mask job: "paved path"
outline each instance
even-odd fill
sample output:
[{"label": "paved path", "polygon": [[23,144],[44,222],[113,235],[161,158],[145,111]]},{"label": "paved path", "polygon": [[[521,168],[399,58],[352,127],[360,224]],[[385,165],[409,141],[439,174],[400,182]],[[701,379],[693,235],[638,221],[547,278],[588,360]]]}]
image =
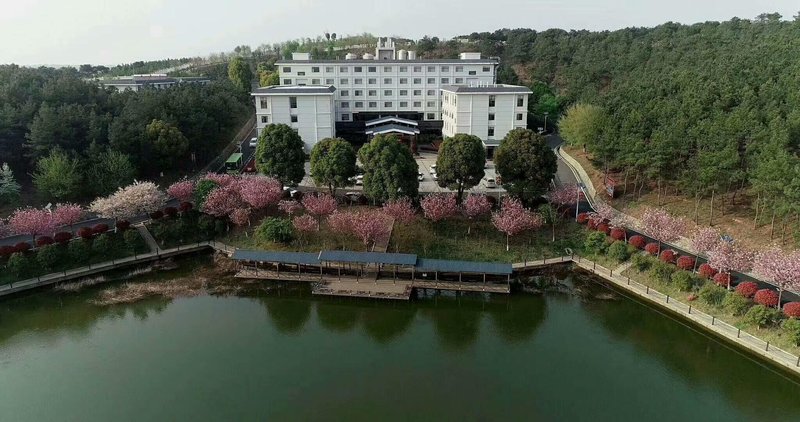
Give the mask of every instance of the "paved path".
[{"label": "paved path", "polygon": [[157,242],[144,224],[135,226],[139,232],[142,237],[146,242],[150,248],[151,252],[156,252],[161,249]]}]

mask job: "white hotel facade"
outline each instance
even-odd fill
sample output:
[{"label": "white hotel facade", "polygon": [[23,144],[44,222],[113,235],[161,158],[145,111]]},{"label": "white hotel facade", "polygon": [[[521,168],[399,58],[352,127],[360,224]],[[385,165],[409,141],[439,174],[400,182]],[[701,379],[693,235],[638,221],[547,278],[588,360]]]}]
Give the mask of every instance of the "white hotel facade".
[{"label": "white hotel facade", "polygon": [[[276,62],[280,80],[280,86],[260,88],[253,92],[257,117],[257,131],[271,123],[285,123],[298,130],[309,152],[315,143],[325,137],[340,136],[350,140],[365,139],[372,134],[398,131],[404,134],[430,133],[447,136],[457,133],[471,133],[485,140],[499,139],[512,127],[524,127],[527,117],[527,88],[495,85],[498,59],[481,57],[480,53],[461,53],[459,59],[417,59],[413,51],[397,50],[392,39],[381,38],[375,52],[358,57],[351,53],[343,60],[315,60],[307,53],[294,53],[292,60],[280,60]],[[445,96],[466,105],[457,107],[458,112],[449,117],[454,111],[444,105]],[[489,111],[489,95],[496,106]],[[520,106],[516,106],[519,96],[524,97]],[[494,125],[495,134],[490,136],[489,129]]]}]

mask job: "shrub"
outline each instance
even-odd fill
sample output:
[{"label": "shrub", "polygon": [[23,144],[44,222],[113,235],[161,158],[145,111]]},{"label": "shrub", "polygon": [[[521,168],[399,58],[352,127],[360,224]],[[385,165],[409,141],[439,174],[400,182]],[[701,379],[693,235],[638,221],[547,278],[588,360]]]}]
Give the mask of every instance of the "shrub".
[{"label": "shrub", "polygon": [[178,209],[174,207],[166,207],[164,210],[164,214],[171,218],[174,218],[178,213]]},{"label": "shrub", "polygon": [[698,270],[698,274],[703,278],[708,279],[712,278],[716,273],[717,275],[717,270],[712,267],[708,264],[704,263],[699,266]]},{"label": "shrub", "polygon": [[800,302],[788,302],[783,307],[783,313],[788,317],[792,317],[796,318],[800,317]]},{"label": "shrub", "polygon": [[778,294],[774,290],[768,289],[759,289],[755,294],[753,298],[754,302],[761,305],[767,306],[774,307],[778,305]]},{"label": "shrub", "polygon": [[783,322],[782,327],[787,333],[789,337],[793,344],[800,346],[800,319],[794,318],[790,318]]},{"label": "shrub", "polygon": [[587,226],[589,229],[596,230],[598,226],[598,222],[596,220],[590,219],[589,219],[587,223]]},{"label": "shrub", "polygon": [[198,221],[197,226],[202,236],[207,239],[210,239],[214,237],[214,218],[205,214],[200,217]]},{"label": "shrub", "polygon": [[258,238],[262,240],[279,243],[290,243],[294,236],[293,226],[290,219],[270,217],[271,218],[266,218],[256,230],[255,233]]},{"label": "shrub", "polygon": [[192,203],[188,202],[181,202],[179,206],[179,210],[183,213],[187,212],[193,209],[193,207]]},{"label": "shrub", "polygon": [[676,270],[673,266],[666,263],[657,261],[653,265],[651,269],[651,273],[654,277],[663,282],[668,283],[670,282],[673,274]]},{"label": "shrub", "polygon": [[157,210],[152,212],[149,215],[152,220],[156,220],[161,219],[164,215],[163,211]]},{"label": "shrub", "polygon": [[92,232],[96,235],[102,234],[107,232],[109,230],[109,226],[107,224],[101,223],[97,224],[92,227]]},{"label": "shrub", "polygon": [[726,310],[732,315],[737,316],[744,315],[748,310],[751,304],[749,300],[741,295],[734,292],[728,292],[725,297],[723,301],[723,305]]},{"label": "shrub", "polygon": [[131,225],[129,221],[125,220],[120,220],[115,223],[115,227],[116,227],[118,231],[123,232],[129,229]]},{"label": "shrub", "polygon": [[713,276],[713,282],[719,285],[727,288],[729,286],[731,279],[731,277],[729,273],[718,273]]},{"label": "shrub", "polygon": [[70,259],[74,262],[78,264],[83,264],[89,261],[91,246],[91,241],[85,239],[81,239],[76,241],[70,242],[68,246],[68,255]]},{"label": "shrub", "polygon": [[620,228],[615,228],[611,229],[610,234],[611,238],[618,241],[624,241],[624,240],[626,236],[626,232],[624,229]]},{"label": "shrub", "polygon": [[80,227],[77,232],[78,236],[86,240],[90,239],[93,237],[94,233],[92,229],[93,228],[87,227]]},{"label": "shrub", "polygon": [[760,328],[766,327],[776,324],[780,319],[780,311],[774,308],[767,307],[763,305],[759,304],[749,309],[744,316],[744,321],[752,325],[754,325]]},{"label": "shrub", "polygon": [[71,233],[67,232],[59,232],[54,234],[54,241],[60,244],[65,244],[69,242],[72,238],[73,237]]},{"label": "shrub", "polygon": [[637,253],[637,254],[633,255],[632,260],[632,265],[636,270],[641,272],[645,271],[649,269],[652,263],[649,257],[645,255]]},{"label": "shrub", "polygon": [[649,243],[645,245],[644,250],[649,254],[653,256],[657,256],[659,249],[659,245],[656,243]]},{"label": "shrub", "polygon": [[21,279],[27,276],[31,269],[31,265],[30,260],[24,253],[20,252],[16,252],[11,255],[6,264],[6,267],[11,274],[17,279]]},{"label": "shrub", "polygon": [[627,244],[621,241],[615,241],[608,247],[606,252],[607,256],[619,262],[627,261],[630,257],[630,253]]},{"label": "shrub", "polygon": [[603,254],[608,246],[605,234],[598,232],[591,232],[587,234],[584,244],[585,249],[589,252],[596,254]]},{"label": "shrub", "polygon": [[92,243],[92,252],[97,256],[103,258],[109,257],[114,247],[113,242],[109,234],[105,234],[101,234],[94,239]]},{"label": "shrub", "polygon": [[710,305],[717,307],[721,306],[727,293],[727,290],[715,284],[711,283],[705,283],[699,292],[699,297],[705,302]]},{"label": "shrub", "polygon": [[674,263],[676,258],[676,254],[674,250],[667,249],[662,251],[659,256],[660,260],[667,263]]},{"label": "shrub", "polygon": [[585,224],[588,222],[589,218],[588,219],[588,214],[584,212],[585,213],[579,213],[577,216],[577,222],[580,224]]},{"label": "shrub", "polygon": [[629,243],[635,247],[640,250],[644,249],[646,245],[646,240],[643,236],[639,235],[634,235],[629,238]]},{"label": "shrub", "polygon": [[123,237],[125,244],[127,248],[130,252],[134,252],[139,251],[145,249],[145,243],[137,231],[124,231]]},{"label": "shrub", "polygon": [[55,268],[59,262],[61,258],[61,247],[59,246],[50,244],[41,247],[38,251],[36,255],[36,260],[40,267],[47,271],[51,270]]},{"label": "shrub", "polygon": [[11,255],[16,252],[16,248],[14,246],[6,245],[2,245],[4,246],[0,246],[0,257],[7,257]]},{"label": "shrub", "polygon": [[758,285],[754,282],[743,282],[736,285],[735,291],[742,296],[746,298],[752,298],[758,290]]},{"label": "shrub", "polygon": [[696,279],[690,272],[684,271],[675,271],[671,276],[671,281],[679,290],[684,291],[688,291],[692,290],[696,283]]},{"label": "shrub", "polygon": [[46,236],[41,236],[36,239],[36,243],[37,247],[42,247],[47,245],[51,245],[54,243],[54,239],[52,237]]},{"label": "shrub", "polygon": [[31,245],[29,243],[25,242],[19,242],[14,245],[14,248],[17,253],[18,252],[22,253],[27,251],[31,249]]},{"label": "shrub", "polygon": [[676,259],[676,264],[680,269],[689,271],[694,269],[695,264],[695,260],[693,257],[689,256],[681,256]]},{"label": "shrub", "polygon": [[610,233],[610,228],[608,224],[606,223],[601,223],[597,225],[596,230],[603,233],[607,235],[608,234]]}]

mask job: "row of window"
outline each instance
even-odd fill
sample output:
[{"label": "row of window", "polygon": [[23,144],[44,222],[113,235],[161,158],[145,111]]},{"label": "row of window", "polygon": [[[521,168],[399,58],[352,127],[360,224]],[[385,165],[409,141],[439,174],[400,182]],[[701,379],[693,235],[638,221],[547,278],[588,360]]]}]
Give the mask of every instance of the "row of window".
[{"label": "row of window", "polygon": [[[434,113],[426,113],[425,115],[425,119],[428,120],[435,120],[436,118],[436,114]],[[351,119],[351,115],[347,113],[343,113],[342,115],[341,113],[341,120],[344,121],[350,121]]]},{"label": "row of window", "polygon": [[[425,90],[426,96],[437,96],[437,90],[433,89]],[[353,91],[353,97],[359,97],[364,96],[364,90],[357,90],[359,89]],[[350,97],[350,90],[341,90],[339,97]],[[388,89],[383,91],[383,96],[394,96],[394,90]],[[377,96],[378,90],[367,90],[367,96],[372,97]],[[398,91],[398,96],[408,96],[409,90],[402,89]],[[423,90],[412,90],[413,96],[423,96]]]},{"label": "row of window", "polygon": [[[352,73],[363,73],[365,66],[339,66],[339,73],[350,73],[352,68]],[[383,72],[388,73],[394,72],[394,66],[383,66]],[[440,72],[449,72],[451,67],[447,65],[443,65],[439,67]],[[377,66],[366,66],[367,72],[372,73],[377,72]],[[412,68],[414,73],[421,73],[423,70],[423,66],[413,66]],[[436,66],[430,65],[425,67],[427,72],[437,72]],[[464,66],[458,65],[453,67],[456,73],[464,72]],[[399,73],[407,73],[409,66],[398,66]],[[334,73],[335,67],[333,66],[325,66],[325,73]],[[311,66],[311,73],[320,73],[320,66]],[[492,66],[482,66],[482,72],[486,73],[492,71]],[[283,66],[282,73],[291,73],[291,66]],[[306,71],[298,71],[297,76],[305,76]],[[478,72],[475,70],[469,70],[468,75],[474,75]]]},{"label": "row of window", "polygon": [[[379,102],[375,101],[370,101],[366,103],[368,108],[377,108]],[[394,101],[383,101],[383,108],[392,108],[394,105]],[[340,108],[346,109],[350,109],[350,102],[346,101],[342,101],[340,104]],[[355,108],[364,108],[364,101],[355,101],[353,104]],[[427,108],[431,108],[436,107],[436,101],[428,101],[425,103]],[[409,103],[410,102],[404,101],[399,101],[399,108],[407,108]],[[423,102],[419,101],[412,102],[414,108],[418,108],[422,107],[422,103]]]},{"label": "row of window", "polygon": [[[390,85],[394,83],[394,78],[383,78],[383,85]],[[350,85],[350,79],[346,78],[341,78],[339,81],[339,85]],[[354,85],[361,85],[365,82],[363,78],[356,78],[352,80]],[[377,85],[377,78],[367,78],[367,85]],[[334,85],[336,80],[332,78],[325,78],[325,85]],[[400,85],[408,85],[409,78],[399,78],[398,81]],[[422,78],[413,78],[411,82],[415,85],[421,85],[423,80]],[[447,77],[443,77],[438,80],[442,84],[449,84],[451,79]],[[320,85],[322,79],[312,78],[311,81],[311,85]],[[458,77],[453,79],[455,84],[464,84],[464,78]],[[426,84],[437,84],[436,78],[426,78]],[[293,80],[289,78],[285,78],[283,81],[283,85],[292,85]],[[297,82],[300,85],[305,85],[305,80],[298,79]]]}]

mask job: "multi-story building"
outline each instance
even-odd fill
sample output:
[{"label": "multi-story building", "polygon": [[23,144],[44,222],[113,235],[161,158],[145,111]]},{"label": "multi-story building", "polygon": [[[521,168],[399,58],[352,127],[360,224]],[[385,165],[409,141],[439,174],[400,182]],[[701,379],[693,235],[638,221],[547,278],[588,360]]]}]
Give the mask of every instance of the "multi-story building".
[{"label": "multi-story building", "polygon": [[306,152],[310,152],[316,142],[322,139],[336,136],[334,116],[335,110],[333,97],[336,90],[333,86],[272,86],[257,89],[250,94],[255,98],[257,132],[259,133],[266,125],[274,123],[284,123],[295,129],[304,141]]},{"label": "multi-story building", "polygon": [[528,97],[532,91],[526,87],[513,85],[494,84],[490,85],[461,86],[451,85],[442,87],[442,116],[443,122],[442,135],[447,137],[460,133],[475,135],[483,140],[488,153],[491,155],[494,149],[510,130],[517,128],[525,128],[527,120]]},{"label": "multi-story building", "polygon": [[210,82],[210,78],[200,77],[170,77],[165,74],[138,74],[128,77],[122,77],[96,80],[103,87],[115,88],[118,92],[127,91],[138,91],[144,89],[161,89],[184,83],[198,83],[205,84]]}]

